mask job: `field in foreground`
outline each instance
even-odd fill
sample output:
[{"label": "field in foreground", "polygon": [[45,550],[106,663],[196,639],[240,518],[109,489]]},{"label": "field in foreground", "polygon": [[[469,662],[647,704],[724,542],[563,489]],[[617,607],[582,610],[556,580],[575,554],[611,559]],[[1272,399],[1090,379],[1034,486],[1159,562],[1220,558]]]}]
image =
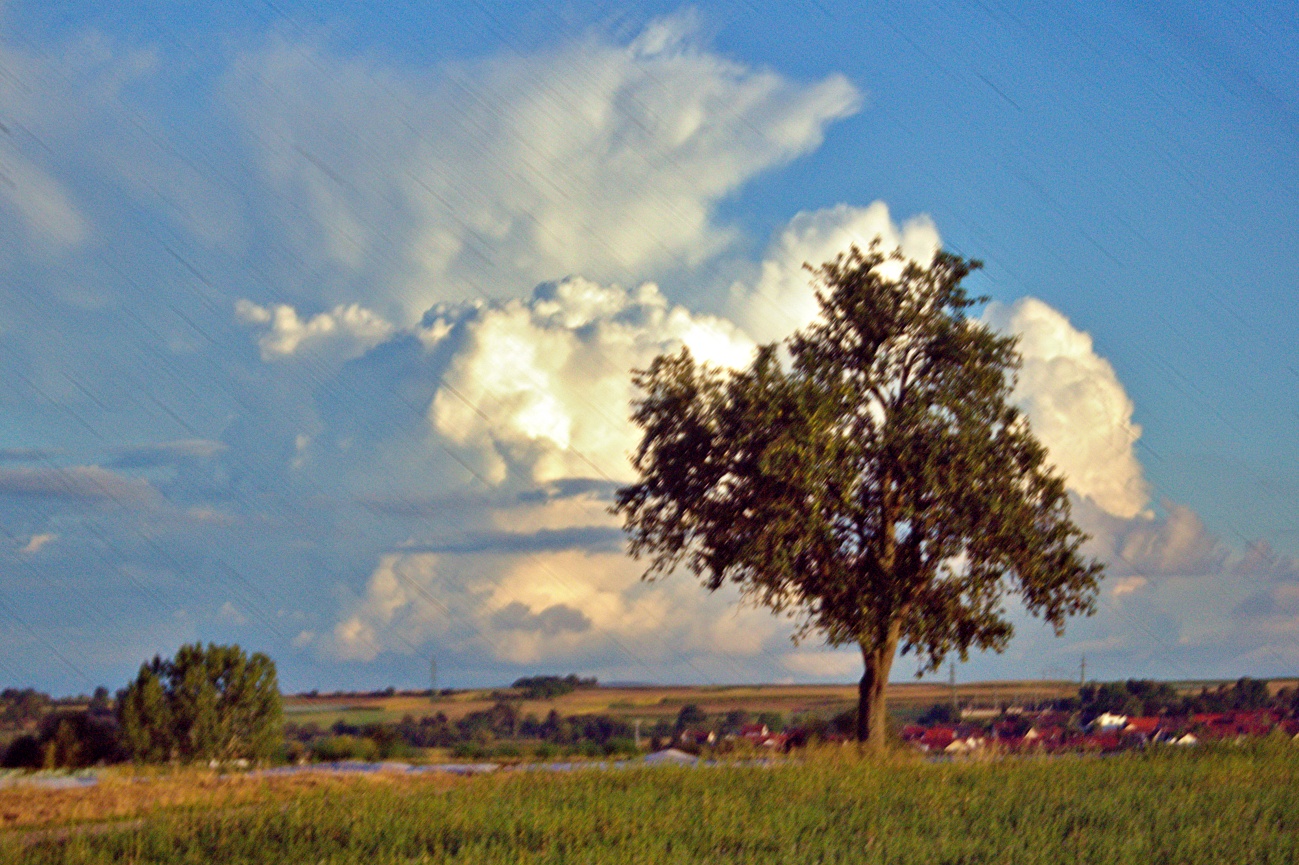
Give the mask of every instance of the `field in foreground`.
[{"label": "field in foreground", "polygon": [[146,816],[117,825],[67,823],[94,818],[91,812],[8,830],[0,839],[0,860],[30,862],[320,862],[343,863],[469,862],[621,862],[1140,863],[1291,863],[1299,860],[1299,748],[1285,740],[1197,751],[1154,751],[1113,756],[934,764],[910,759],[881,763],[856,759],[847,748],[809,756],[800,762],[776,765],[508,774],[451,783],[369,780],[257,789],[257,793],[214,797],[178,797],[184,804],[138,811]]}]

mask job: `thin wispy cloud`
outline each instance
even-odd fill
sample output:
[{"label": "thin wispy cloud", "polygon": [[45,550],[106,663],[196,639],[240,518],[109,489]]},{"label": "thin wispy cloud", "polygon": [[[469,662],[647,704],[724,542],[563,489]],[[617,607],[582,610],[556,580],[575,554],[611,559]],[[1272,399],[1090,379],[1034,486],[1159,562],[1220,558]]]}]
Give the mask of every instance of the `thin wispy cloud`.
[{"label": "thin wispy cloud", "polygon": [[0,468],[0,496],[26,497],[58,499],[80,502],[98,502],[109,501],[131,506],[149,504],[158,500],[157,492],[147,481],[120,474],[98,466],[70,466],[65,468],[51,467],[32,468],[28,467]]}]

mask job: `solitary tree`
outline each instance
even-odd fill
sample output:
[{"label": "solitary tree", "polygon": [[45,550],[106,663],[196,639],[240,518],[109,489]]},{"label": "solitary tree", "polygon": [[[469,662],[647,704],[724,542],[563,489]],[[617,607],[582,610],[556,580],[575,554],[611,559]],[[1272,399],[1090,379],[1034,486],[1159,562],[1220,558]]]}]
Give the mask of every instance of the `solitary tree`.
[{"label": "solitary tree", "polygon": [[137,761],[265,759],[272,755],[281,738],[282,704],[274,662],[261,652],[248,657],[240,647],[196,644],[182,646],[173,661],[157,657],[142,666],[135,680],[118,694],[117,709],[123,741]]},{"label": "solitary tree", "polygon": [[617,493],[633,556],[650,558],[646,580],[686,567],[711,590],[736,583],[746,598],[798,619],[795,641],[818,633],[832,646],[859,645],[864,660],[857,723],[857,738],[882,748],[885,735],[885,689],[897,651],[917,653],[922,671],[936,669],[951,651],[965,659],[971,648],[1002,651],[1013,633],[1002,603],[1010,593],[1061,633],[1067,615],[1092,612],[1102,567],[1079,554],[1085,535],[1073,524],[1063,481],[1009,398],[1020,361],[1014,338],[998,335],[965,313],[984,299],[970,297],[960,283],[979,263],[940,251],[927,267],[905,262],[897,252],[885,257],[874,244],[866,253],[856,247],[814,270],[821,318],[779,345],[765,345],[745,371],[724,371],[696,363],[688,350],[659,357],[633,377],[639,391],[632,417],[644,435],[631,460],[641,479]]}]

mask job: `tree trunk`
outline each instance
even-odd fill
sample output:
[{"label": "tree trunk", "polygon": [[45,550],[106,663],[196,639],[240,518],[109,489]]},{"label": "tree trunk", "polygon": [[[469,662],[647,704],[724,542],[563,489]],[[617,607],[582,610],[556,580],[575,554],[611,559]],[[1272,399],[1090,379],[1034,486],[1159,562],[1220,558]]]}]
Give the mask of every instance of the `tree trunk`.
[{"label": "tree trunk", "polygon": [[872,751],[881,753],[887,748],[887,712],[886,689],[900,634],[900,623],[891,623],[887,634],[879,644],[861,643],[865,669],[860,682],[857,724],[857,739]]}]

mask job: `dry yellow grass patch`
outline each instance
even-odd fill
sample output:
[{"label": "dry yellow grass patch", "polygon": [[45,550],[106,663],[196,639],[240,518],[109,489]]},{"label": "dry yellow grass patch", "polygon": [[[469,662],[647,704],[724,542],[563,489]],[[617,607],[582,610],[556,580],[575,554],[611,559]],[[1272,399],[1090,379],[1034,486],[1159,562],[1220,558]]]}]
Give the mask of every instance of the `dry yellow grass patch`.
[{"label": "dry yellow grass patch", "polygon": [[95,787],[61,790],[17,786],[0,789],[0,830],[26,830],[84,823],[132,820],[171,811],[228,809],[290,799],[297,795],[327,787],[339,788],[384,786],[404,789],[438,791],[462,782],[459,778],[439,773],[406,774],[394,772],[355,774],[308,773],[299,775],[264,777],[244,775],[221,775],[213,771],[185,770],[164,774],[122,771],[105,773]]}]

